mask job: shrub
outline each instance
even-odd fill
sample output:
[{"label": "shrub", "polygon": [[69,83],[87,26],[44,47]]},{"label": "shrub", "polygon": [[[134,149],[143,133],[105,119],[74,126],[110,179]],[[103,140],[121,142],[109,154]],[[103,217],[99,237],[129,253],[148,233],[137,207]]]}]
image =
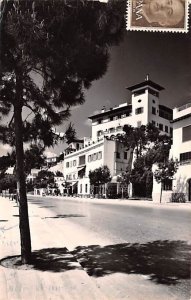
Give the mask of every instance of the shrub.
[{"label": "shrub", "polygon": [[186,201],[185,193],[173,193],[171,196],[170,202],[185,203]]}]

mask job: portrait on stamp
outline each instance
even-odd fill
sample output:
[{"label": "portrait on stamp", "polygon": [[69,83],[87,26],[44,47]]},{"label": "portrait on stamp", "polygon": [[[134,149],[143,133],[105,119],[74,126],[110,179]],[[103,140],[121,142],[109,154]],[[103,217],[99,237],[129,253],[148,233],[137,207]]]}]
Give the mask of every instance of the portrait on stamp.
[{"label": "portrait on stamp", "polygon": [[130,11],[129,9],[130,26],[141,27],[147,27],[162,28],[160,29],[167,28],[184,29],[185,25],[186,17],[187,5],[186,0],[130,0]]}]

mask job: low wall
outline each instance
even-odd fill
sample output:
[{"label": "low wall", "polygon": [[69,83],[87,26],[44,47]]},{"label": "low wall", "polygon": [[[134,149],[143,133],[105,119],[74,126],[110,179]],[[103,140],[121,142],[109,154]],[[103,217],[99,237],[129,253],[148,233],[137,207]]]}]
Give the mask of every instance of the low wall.
[{"label": "low wall", "polygon": [[[170,202],[172,194],[172,191],[162,191],[162,195],[161,202],[164,203]],[[153,202],[158,203],[160,203],[160,193],[153,193],[152,196]]]}]

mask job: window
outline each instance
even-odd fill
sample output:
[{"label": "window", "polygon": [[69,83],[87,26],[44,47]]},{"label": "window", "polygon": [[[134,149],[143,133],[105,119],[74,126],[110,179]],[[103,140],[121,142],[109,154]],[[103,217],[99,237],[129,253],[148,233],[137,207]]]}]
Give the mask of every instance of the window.
[{"label": "window", "polygon": [[102,151],[98,152],[98,160],[102,159],[102,152],[100,152]]},{"label": "window", "polygon": [[182,128],[182,142],[185,142],[191,140],[191,125],[187,126]]},{"label": "window", "polygon": [[110,121],[113,121],[113,116],[111,116],[110,119]]},{"label": "window", "polygon": [[159,122],[159,130],[163,131],[163,124],[160,124]]},{"label": "window", "polygon": [[88,155],[88,162],[91,162],[91,155]]},{"label": "window", "polygon": [[73,161],[73,165],[75,168],[76,164],[76,160]]},{"label": "window", "polygon": [[85,163],[85,155],[83,155],[79,157],[79,165],[84,165]]},{"label": "window", "polygon": [[139,104],[142,100],[140,99],[138,100]]},{"label": "window", "polygon": [[88,186],[89,185],[85,184],[85,193],[87,193],[87,190]]},{"label": "window", "polygon": [[152,107],[152,114],[156,115],[156,108],[154,107]]},{"label": "window", "polygon": [[102,119],[99,119],[98,122],[98,124],[101,124],[102,123]]},{"label": "window", "polygon": [[124,159],[128,160],[127,159],[127,152],[124,152]]},{"label": "window", "polygon": [[75,174],[73,174],[73,179],[75,179]]},{"label": "window", "polygon": [[153,98],[152,102],[155,104],[155,100]]},{"label": "window", "polygon": [[165,132],[168,133],[168,126],[165,125]]},{"label": "window", "polygon": [[159,92],[152,90],[154,89],[148,88],[148,92],[153,95],[157,97],[159,97]]},{"label": "window", "polygon": [[172,114],[169,113],[161,109],[159,109],[159,116],[163,118],[168,120],[172,120]]},{"label": "window", "polygon": [[174,128],[170,127],[170,134],[172,137],[173,133],[173,129]]},{"label": "window", "polygon": [[141,90],[134,92],[134,96],[137,96],[145,93],[145,89],[141,89]]},{"label": "window", "polygon": [[121,131],[122,130],[122,126],[117,126],[116,129],[117,131]]},{"label": "window", "polygon": [[80,193],[82,193],[82,184],[80,184]]},{"label": "window", "polygon": [[120,159],[120,153],[118,152],[116,152],[116,158],[119,159]]},{"label": "window", "polygon": [[136,109],[135,112],[136,115],[139,114],[143,113],[143,107],[140,107]]},{"label": "window", "polygon": [[191,159],[191,152],[187,152],[183,153],[180,153],[180,163],[185,163],[183,162],[190,161]]},{"label": "window", "polygon": [[97,158],[97,156],[95,152],[93,155],[93,160],[94,162]]},{"label": "window", "polygon": [[69,162],[66,162],[66,168],[69,168]]},{"label": "window", "polygon": [[154,120],[153,121],[152,119],[152,123],[155,127],[156,123]]},{"label": "window", "polygon": [[163,190],[166,191],[172,190],[172,179],[165,179],[163,183],[162,184]]},{"label": "window", "polygon": [[109,131],[111,133],[115,132],[115,128],[110,128]]},{"label": "window", "polygon": [[97,132],[97,136],[99,136],[103,135],[103,131],[101,130]]},{"label": "window", "polygon": [[137,127],[141,127],[142,123],[143,122],[139,121],[137,123]]}]

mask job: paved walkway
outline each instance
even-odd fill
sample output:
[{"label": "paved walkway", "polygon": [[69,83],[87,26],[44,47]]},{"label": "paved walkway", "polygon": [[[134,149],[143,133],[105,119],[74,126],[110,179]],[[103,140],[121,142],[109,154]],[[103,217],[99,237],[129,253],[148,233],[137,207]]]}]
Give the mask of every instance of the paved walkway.
[{"label": "paved walkway", "polygon": [[[0,300],[26,300],[71,299],[85,300],[98,299],[102,300],[106,299],[94,282],[81,267],[79,263],[67,252],[65,238],[69,238],[61,228],[58,221],[58,228],[52,228],[48,226],[44,217],[52,213],[45,209],[41,209],[34,205],[29,204],[29,213],[33,252],[40,249],[40,254],[45,261],[45,268],[43,271],[43,266],[38,266],[36,270],[23,270],[11,269],[0,266]],[[11,201],[7,198],[0,197],[0,259],[9,256],[20,255],[20,241],[18,222],[19,222],[18,213],[18,208],[15,202]],[[56,239],[50,238],[56,235]],[[56,249],[59,249],[60,253],[56,252]],[[59,265],[55,263],[58,261]],[[62,262],[60,259],[62,256]]]},{"label": "paved walkway", "polygon": [[[90,231],[80,228],[65,219],[54,219],[54,213],[46,208],[30,203],[29,204],[29,214],[32,244],[32,249],[41,260],[41,264],[36,265],[33,269],[14,269],[6,268],[0,265],[0,300],[43,300],[47,299],[84,300],[120,300],[124,299],[133,300],[180,300],[180,293],[171,293],[171,289],[164,285],[157,285],[152,283],[149,279],[142,275],[116,273],[111,275],[97,278],[89,277],[85,271],[69,252],[81,243],[84,245],[91,245],[95,243],[95,238]],[[15,202],[8,199],[0,197],[0,259],[10,256],[20,255],[20,245],[18,207]],[[140,205],[160,207],[173,207],[176,209],[190,209],[190,204],[163,204],[161,205],[145,201],[119,200],[95,199],[69,198],[72,201],[82,201],[128,205]],[[110,244],[109,240],[103,240],[98,236],[96,241],[99,245]]]}]

